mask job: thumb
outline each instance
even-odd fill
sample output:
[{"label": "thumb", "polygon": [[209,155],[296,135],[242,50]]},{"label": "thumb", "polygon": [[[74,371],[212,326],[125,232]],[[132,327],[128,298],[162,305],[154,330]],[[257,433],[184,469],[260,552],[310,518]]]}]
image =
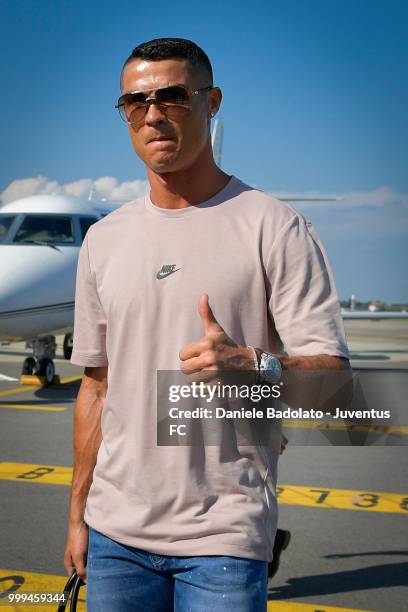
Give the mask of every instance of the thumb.
[{"label": "thumb", "polygon": [[203,322],[205,335],[218,332],[223,332],[222,328],[216,320],[211,308],[209,305],[209,298],[207,294],[202,294],[199,300],[198,308],[200,316]]}]

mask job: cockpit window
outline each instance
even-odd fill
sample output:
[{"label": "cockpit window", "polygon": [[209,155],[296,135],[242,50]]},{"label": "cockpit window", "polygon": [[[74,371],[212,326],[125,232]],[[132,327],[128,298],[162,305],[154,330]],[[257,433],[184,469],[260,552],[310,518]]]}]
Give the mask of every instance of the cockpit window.
[{"label": "cockpit window", "polygon": [[81,238],[82,240],[83,241],[88,230],[91,225],[98,221],[98,218],[94,217],[80,217]]},{"label": "cockpit window", "polygon": [[74,243],[74,236],[71,218],[67,216],[57,215],[26,215],[20,227],[17,232],[13,241],[15,243],[28,243],[32,242],[47,243]]},{"label": "cockpit window", "polygon": [[0,214],[0,242],[4,242],[6,238],[9,229],[16,216],[14,215]]}]

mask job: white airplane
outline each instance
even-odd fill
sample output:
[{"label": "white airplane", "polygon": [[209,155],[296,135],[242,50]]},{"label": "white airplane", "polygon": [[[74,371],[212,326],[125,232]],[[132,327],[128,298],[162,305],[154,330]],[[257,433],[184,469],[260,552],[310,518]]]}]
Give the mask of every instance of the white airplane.
[{"label": "white airplane", "polygon": [[[44,376],[47,383],[52,383],[55,374],[54,359],[56,351],[55,335],[64,334],[63,352],[65,359],[70,359],[72,351],[75,287],[78,253],[87,230],[91,225],[116,208],[118,204],[94,202],[64,195],[34,195],[0,206],[0,343],[24,341],[33,349],[33,355],[23,359],[22,375],[33,374]],[[408,318],[408,313],[398,313],[349,311],[342,313],[344,318],[365,319]],[[215,161],[219,164],[221,159],[222,133],[222,123],[216,120],[212,137]],[[280,198],[287,201],[302,201],[302,198]],[[323,202],[333,198],[318,198]]]},{"label": "white airplane", "polygon": [[72,351],[75,285],[78,254],[87,230],[91,225],[117,207],[103,203],[98,204],[65,195],[34,195],[0,206],[0,339],[3,343],[28,340],[34,354],[23,361],[22,374],[34,374],[45,377],[48,383],[53,382],[55,371],[53,360],[56,351],[55,334],[65,334],[63,349],[65,358],[69,359]]}]

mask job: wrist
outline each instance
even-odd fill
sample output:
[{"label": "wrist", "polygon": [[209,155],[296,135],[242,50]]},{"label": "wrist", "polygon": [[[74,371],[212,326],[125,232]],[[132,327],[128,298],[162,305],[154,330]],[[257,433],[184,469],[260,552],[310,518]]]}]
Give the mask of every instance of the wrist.
[{"label": "wrist", "polygon": [[254,374],[254,381],[255,385],[258,382],[259,378],[259,356],[257,350],[252,346],[247,346],[246,349],[248,351],[249,357],[249,370],[253,370]]},{"label": "wrist", "polygon": [[258,368],[259,370],[259,365],[261,360],[261,356],[264,351],[262,349],[255,347],[254,348],[257,358],[258,364]]}]

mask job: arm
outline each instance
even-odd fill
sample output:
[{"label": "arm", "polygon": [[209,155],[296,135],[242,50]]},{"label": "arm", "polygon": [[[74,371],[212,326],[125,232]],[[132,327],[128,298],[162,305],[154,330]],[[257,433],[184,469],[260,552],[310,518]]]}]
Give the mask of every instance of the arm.
[{"label": "arm", "polygon": [[[343,408],[349,404],[353,396],[352,371],[348,358],[323,354],[310,356],[288,356],[280,355],[275,355],[280,360],[282,368],[282,380],[287,385],[282,388],[281,399],[288,405],[295,408],[313,409],[327,411],[335,411],[336,407]],[[255,348],[259,362],[262,349]]]},{"label": "arm", "polygon": [[281,362],[283,370],[342,370],[349,369],[349,360],[343,357],[321,354],[322,355],[306,356],[292,356],[292,357],[280,355],[277,356]]},{"label": "arm", "polygon": [[[333,411],[338,407],[343,408],[350,403],[352,396],[352,373],[348,358],[325,354],[306,356],[288,356],[280,354],[274,354],[281,361],[283,386],[281,390],[281,398],[289,407],[298,408]],[[255,366],[252,351],[248,348],[237,345],[216,322],[213,314],[207,302],[208,317],[214,321],[212,329],[208,329],[204,338],[183,348],[179,355],[182,361],[181,370],[187,374],[207,369],[205,377],[194,374],[192,380],[210,380],[217,377],[218,373],[224,371],[237,370],[249,372],[255,372]],[[255,348],[259,363],[261,352],[268,352],[268,349]],[[208,369],[213,375],[208,377]]]},{"label": "arm", "polygon": [[107,376],[108,366],[100,367],[85,367],[84,374],[76,401],[74,420],[74,467],[71,491],[67,538],[64,559],[64,566],[69,576],[75,568],[84,581],[86,577],[86,560],[88,544],[88,527],[84,521],[84,514],[86,501],[92,481],[93,472],[102,438],[101,431],[101,417],[102,409],[107,390]]}]

